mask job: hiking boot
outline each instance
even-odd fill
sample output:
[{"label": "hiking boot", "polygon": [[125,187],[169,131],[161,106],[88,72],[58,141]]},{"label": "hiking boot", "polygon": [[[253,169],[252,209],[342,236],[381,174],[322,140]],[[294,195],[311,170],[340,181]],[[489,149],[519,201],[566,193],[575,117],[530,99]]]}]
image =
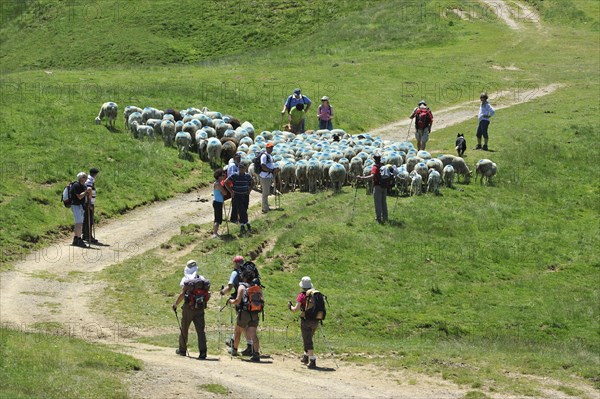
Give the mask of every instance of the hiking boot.
[{"label": "hiking boot", "polygon": [[180,349],[176,349],[176,354],[182,356],[186,356],[186,350],[181,351]]},{"label": "hiking boot", "polygon": [[310,359],[309,363],[307,367],[310,369],[316,369],[317,367],[316,363],[316,359]]},{"label": "hiking boot", "polygon": [[233,343],[233,338],[230,338],[225,340],[225,344],[227,347],[231,347]]},{"label": "hiking boot", "polygon": [[482,149],[481,144],[477,144],[475,150],[481,150]]},{"label": "hiking boot", "polygon": [[246,224],[247,230],[250,235],[252,232],[252,228],[250,224]]},{"label": "hiking boot", "polygon": [[240,227],[240,235],[245,235],[246,231],[245,227],[246,226],[242,225]]},{"label": "hiking boot", "polygon": [[207,353],[205,352],[200,352],[198,359],[201,360],[205,360],[207,357]]},{"label": "hiking boot", "polygon": [[228,348],[228,352],[233,356],[239,356],[238,350],[234,348],[230,348],[229,350]]},{"label": "hiking boot", "polygon": [[255,362],[259,362],[260,360],[260,354],[258,352],[254,352],[251,357],[250,360]]},{"label": "hiking boot", "polygon": [[305,365],[309,363],[309,359],[308,355],[304,354],[301,359],[301,363],[305,364]]},{"label": "hiking boot", "polygon": [[482,150],[487,151],[488,151],[488,146],[487,145],[483,145]]},{"label": "hiking boot", "polygon": [[244,356],[251,356],[253,354],[253,350],[251,345],[248,345],[246,349],[240,353]]},{"label": "hiking boot", "polygon": [[84,248],[87,248],[87,244],[79,237],[77,237],[76,240],[73,245]]}]

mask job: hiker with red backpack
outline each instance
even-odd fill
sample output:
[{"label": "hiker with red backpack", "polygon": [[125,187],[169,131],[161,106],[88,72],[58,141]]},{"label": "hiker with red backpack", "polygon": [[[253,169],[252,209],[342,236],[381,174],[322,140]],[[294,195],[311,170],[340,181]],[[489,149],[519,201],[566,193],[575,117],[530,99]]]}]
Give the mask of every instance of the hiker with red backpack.
[{"label": "hiker with red backpack", "polygon": [[205,321],[204,316],[207,303],[210,298],[210,281],[197,274],[198,268],[196,260],[189,260],[184,269],[184,275],[180,283],[182,290],[172,307],[179,321],[177,314],[177,307],[183,300],[182,311],[182,317],[180,326],[179,345],[176,354],[187,357],[188,353],[187,347],[189,326],[193,322],[197,334],[199,354],[198,359],[203,360],[207,358],[207,349],[205,329]]},{"label": "hiker with red backpack", "polygon": [[[242,273],[241,277],[242,281],[239,285],[237,295],[235,299],[229,298],[228,303],[235,306],[238,312],[236,329],[245,330],[247,339],[251,343],[252,347],[251,361],[260,361],[260,346],[257,334],[257,330],[259,323],[259,314],[263,312],[264,300],[262,293],[262,288],[258,280],[256,272],[247,267]],[[232,347],[230,352],[232,356],[238,356],[237,350],[241,334],[236,334]]]},{"label": "hiker with red backpack", "polygon": [[426,144],[428,140],[432,125],[433,121],[433,116],[425,101],[421,100],[411,114],[410,119],[415,119],[415,127],[416,131],[415,136],[417,143],[417,149],[425,151],[426,147]]},{"label": "hiker with red backpack", "polygon": [[288,309],[293,312],[301,311],[301,322],[300,326],[304,349],[304,353],[300,361],[311,369],[316,369],[316,356],[314,352],[313,337],[320,323],[325,317],[324,296],[318,291],[314,287],[309,276],[303,276],[299,284],[302,290],[297,296],[295,306],[290,300],[288,303]]}]

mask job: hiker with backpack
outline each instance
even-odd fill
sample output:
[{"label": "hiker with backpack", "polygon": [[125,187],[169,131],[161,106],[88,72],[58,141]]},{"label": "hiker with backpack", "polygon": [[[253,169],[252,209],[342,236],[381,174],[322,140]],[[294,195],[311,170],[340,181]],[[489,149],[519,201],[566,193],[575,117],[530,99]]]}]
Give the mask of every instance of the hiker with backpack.
[{"label": "hiker with backpack", "polygon": [[[480,106],[478,116],[478,126],[476,134],[477,142],[476,150],[481,150],[488,151],[488,129],[490,122],[490,118],[495,115],[495,111],[493,107],[489,104],[488,100],[488,96],[486,92],[482,92],[480,96],[481,105]],[[482,148],[481,141],[482,136],[484,139],[484,143]]]},{"label": "hiker with backpack", "polygon": [[[231,192],[232,202],[232,211],[237,215],[240,226],[240,235],[244,235],[247,232],[252,234],[252,229],[248,219],[248,210],[250,193],[253,187],[253,180],[251,175],[247,171],[246,165],[240,163],[238,167],[238,173],[228,176],[225,182],[225,187]],[[232,182],[232,188],[229,187],[229,182]]]},{"label": "hiker with backpack", "polygon": [[86,248],[87,246],[82,238],[83,226],[85,215],[84,205],[86,198],[90,198],[92,194],[92,188],[85,185],[88,175],[84,172],[79,172],[77,175],[77,181],[71,185],[69,192],[70,203],[70,207],[74,216],[74,237],[71,245]]},{"label": "hiker with backpack", "polygon": [[210,298],[210,281],[197,274],[198,268],[196,260],[189,260],[184,269],[184,275],[180,283],[181,288],[181,292],[171,307],[177,316],[177,307],[183,300],[183,305],[181,306],[182,316],[180,327],[179,344],[176,354],[183,356],[187,356],[187,352],[188,332],[190,324],[193,323],[197,334],[199,354],[198,359],[203,360],[207,358],[207,349],[205,329],[205,321],[204,316],[207,303]]},{"label": "hiker with backpack", "polygon": [[91,195],[84,204],[84,212],[83,235],[83,239],[89,243],[94,244],[98,244],[99,242],[93,235],[94,217],[96,195],[95,184],[95,180],[99,172],[98,168],[91,168],[89,172],[90,172],[85,183],[85,187],[91,187],[92,190]]},{"label": "hiker with backpack", "polygon": [[301,311],[301,322],[300,326],[304,349],[304,353],[300,361],[311,369],[316,369],[316,356],[314,352],[313,337],[320,323],[324,319],[326,314],[325,307],[325,297],[318,291],[314,287],[309,276],[303,276],[299,284],[302,290],[297,296],[295,306],[290,300],[288,303],[288,309],[293,312]]},{"label": "hiker with backpack", "polygon": [[[307,113],[311,105],[311,100],[307,97],[301,94],[300,88],[295,88],[293,95],[288,96],[281,112],[282,118],[285,113],[289,114],[292,109],[299,103],[303,104],[304,112]],[[305,129],[305,119],[303,118],[301,122],[301,126],[300,127],[302,133]]]},{"label": "hiker with backpack", "polygon": [[[231,274],[227,286],[220,290],[220,295],[226,295],[231,292],[230,299],[236,299],[239,285],[241,281],[242,267],[245,262],[243,257],[237,254],[233,259],[234,269]],[[245,356],[249,356],[253,353],[252,346],[252,342],[245,333],[245,331],[236,325],[234,334],[225,342],[227,346],[232,347],[236,336],[238,337],[238,343],[242,333],[243,332],[246,336],[247,344],[247,348],[240,353]]]},{"label": "hiker with backpack", "polygon": [[377,223],[382,224],[386,223],[388,220],[387,197],[387,189],[393,187],[394,178],[389,179],[386,175],[385,180],[382,176],[382,170],[384,166],[381,162],[381,155],[376,153],[373,157],[374,163],[370,175],[364,176],[357,176],[356,180],[371,180],[373,189],[374,203]]},{"label": "hiker with backpack", "polygon": [[317,116],[319,121],[319,129],[324,129],[333,130],[332,120],[334,115],[333,107],[330,105],[328,96],[323,96],[321,99],[321,105],[319,105],[318,110]]},{"label": "hiker with backpack", "polygon": [[417,143],[417,150],[426,150],[426,144],[428,140],[432,125],[433,121],[433,116],[425,101],[421,100],[411,114],[410,119],[415,119],[415,129],[416,131],[415,136]]},{"label": "hiker with backpack", "polygon": [[260,153],[260,173],[259,175],[261,184],[262,198],[262,213],[266,213],[270,211],[270,208],[268,202],[268,198],[273,180],[279,168],[276,165],[272,156],[274,145],[272,142],[268,142],[265,147],[267,151]]},{"label": "hiker with backpack", "polygon": [[[251,361],[260,361],[260,346],[257,334],[257,330],[260,318],[259,314],[263,312],[264,300],[262,293],[262,288],[255,272],[249,268],[242,271],[241,277],[242,281],[239,285],[237,294],[235,299],[231,298],[228,300],[228,304],[235,305],[238,312],[237,318],[236,329],[245,330],[247,339],[251,346]],[[230,352],[232,356],[238,356],[238,346],[241,335],[236,333]]]}]

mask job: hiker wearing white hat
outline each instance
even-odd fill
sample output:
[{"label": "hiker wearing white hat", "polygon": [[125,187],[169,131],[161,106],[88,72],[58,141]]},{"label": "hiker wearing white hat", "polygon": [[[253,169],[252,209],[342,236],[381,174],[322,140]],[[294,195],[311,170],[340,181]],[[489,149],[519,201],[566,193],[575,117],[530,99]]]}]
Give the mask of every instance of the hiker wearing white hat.
[{"label": "hiker wearing white hat", "polygon": [[333,130],[332,120],[334,115],[333,107],[330,105],[328,96],[323,96],[321,99],[321,103],[318,108],[317,116],[319,121],[319,129],[324,129]]},{"label": "hiker wearing white hat", "polygon": [[301,361],[303,364],[307,364],[307,368],[316,369],[316,356],[314,352],[313,336],[317,329],[319,324],[319,320],[307,318],[305,314],[307,303],[308,291],[315,291],[310,276],[303,276],[298,285],[302,288],[302,292],[299,293],[296,299],[296,303],[294,306],[290,300],[288,303],[288,309],[294,312],[301,311],[301,322],[300,327],[303,341],[304,351]]},{"label": "hiker wearing white hat", "polygon": [[197,334],[199,357],[200,361],[206,359],[207,355],[207,349],[205,329],[205,320],[204,315],[208,300],[210,299],[210,281],[198,274],[198,266],[196,260],[189,260],[184,268],[184,275],[180,283],[181,287],[181,292],[171,307],[177,316],[177,308],[179,303],[183,302],[181,324],[180,323],[179,347],[175,353],[181,356],[188,356],[187,348],[189,325],[193,323]]}]

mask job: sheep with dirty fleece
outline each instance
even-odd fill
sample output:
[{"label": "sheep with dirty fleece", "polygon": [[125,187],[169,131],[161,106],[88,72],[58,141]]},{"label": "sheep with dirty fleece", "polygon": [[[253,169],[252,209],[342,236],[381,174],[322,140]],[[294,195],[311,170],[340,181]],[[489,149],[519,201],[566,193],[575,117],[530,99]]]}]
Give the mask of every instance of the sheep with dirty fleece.
[{"label": "sheep with dirty fleece", "polygon": [[140,118],[139,122],[141,123],[142,121],[141,114],[143,110],[140,108],[136,106],[126,106],[124,112],[124,125],[126,129],[129,129],[129,116],[132,114],[136,112],[140,114]]},{"label": "sheep with dirty fleece", "polygon": [[436,195],[440,195],[439,188],[441,177],[440,173],[436,170],[434,169],[430,169],[429,172],[427,183],[427,188],[426,192],[432,193],[430,192],[432,192]]},{"label": "sheep with dirty fleece", "polygon": [[452,165],[449,164],[444,167],[442,175],[442,180],[444,185],[448,188],[453,188],[454,176],[454,169]]},{"label": "sheep with dirty fleece", "polygon": [[98,114],[95,120],[95,124],[100,124],[105,117],[108,121],[108,125],[110,129],[115,129],[115,121],[117,117],[118,111],[118,107],[116,103],[112,102],[107,102],[102,105]]},{"label": "sheep with dirty fleece", "polygon": [[489,159],[481,159],[476,165],[476,170],[475,183],[477,180],[478,175],[480,175],[480,183],[483,184],[483,179],[486,178],[488,186],[493,184],[492,179],[497,173],[497,165]]},{"label": "sheep with dirty fleece", "polygon": [[464,178],[464,182],[465,184],[469,184],[472,173],[468,167],[466,163],[463,158],[459,157],[454,157],[451,162],[452,167],[453,166],[455,173],[455,175],[461,176]]},{"label": "sheep with dirty fleece", "polygon": [[346,176],[347,172],[343,165],[339,163],[333,163],[329,168],[328,173],[334,192],[338,193],[341,192],[342,187],[346,180]]},{"label": "sheep with dirty fleece", "polygon": [[422,184],[423,180],[420,174],[414,171],[410,173],[411,178],[410,195],[412,196],[417,195],[421,195],[422,191]]},{"label": "sheep with dirty fleece", "polygon": [[191,135],[187,132],[180,131],[175,136],[175,142],[178,150],[178,154],[179,158],[187,159],[190,145],[191,145],[192,139]]}]

